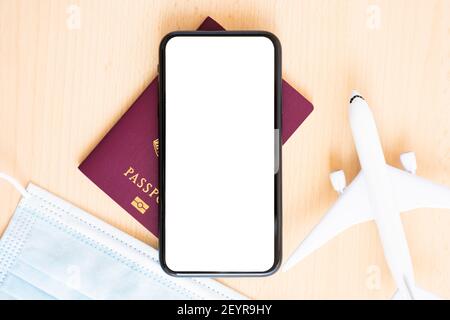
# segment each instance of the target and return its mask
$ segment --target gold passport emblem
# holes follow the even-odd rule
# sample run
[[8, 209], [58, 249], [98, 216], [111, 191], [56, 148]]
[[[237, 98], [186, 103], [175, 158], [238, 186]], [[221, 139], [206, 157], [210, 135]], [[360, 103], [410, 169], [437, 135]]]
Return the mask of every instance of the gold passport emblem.
[[159, 139], [157, 139], [153, 141], [153, 146], [156, 156], [159, 157]]
[[149, 207], [149, 205], [144, 202], [141, 198], [137, 196], [131, 203], [131, 205], [137, 209], [140, 213], [145, 214]]

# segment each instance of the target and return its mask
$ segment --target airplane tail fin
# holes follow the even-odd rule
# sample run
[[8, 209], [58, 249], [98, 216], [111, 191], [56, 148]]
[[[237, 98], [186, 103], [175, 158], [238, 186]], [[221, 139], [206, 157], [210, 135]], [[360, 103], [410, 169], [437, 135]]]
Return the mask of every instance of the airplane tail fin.
[[394, 300], [440, 300], [442, 299], [438, 296], [434, 294], [424, 290], [417, 286], [413, 286], [409, 288], [399, 289], [397, 290], [392, 298]]

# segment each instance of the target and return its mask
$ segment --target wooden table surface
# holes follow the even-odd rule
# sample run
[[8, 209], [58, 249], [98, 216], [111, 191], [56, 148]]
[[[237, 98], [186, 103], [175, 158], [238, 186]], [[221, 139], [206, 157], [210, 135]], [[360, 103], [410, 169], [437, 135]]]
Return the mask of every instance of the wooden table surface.
[[[400, 152], [414, 150], [418, 157], [419, 175], [450, 186], [450, 1], [410, 0], [361, 1], [329, 0], [291, 1], [250, 1], [50, 0], [0, 0], [0, 170], [14, 175], [24, 185], [31, 181], [66, 199], [137, 238], [157, 247], [157, 240], [77, 170], [77, 166], [156, 75], [158, 45], [161, 37], [172, 30], [195, 29], [208, 14], [229, 29], [264, 29], [275, 33], [283, 43], [283, 77], [314, 103], [315, 111], [284, 147], [284, 219], [283, 234], [285, 259], [337, 198], [329, 182], [329, 171], [344, 168], [350, 181], [360, 169], [348, 123], [348, 97], [352, 89], [357, 89], [366, 97], [374, 113], [388, 162], [398, 167]], [[288, 272], [265, 278], [220, 280], [252, 298], [390, 298], [395, 287], [385, 262], [374, 223], [366, 223], [346, 231]], [[418, 282], [421, 287], [450, 299], [450, 211], [425, 209], [402, 215]], [[19, 194], [4, 183], [0, 183], [0, 234], [4, 231], [19, 199]]]

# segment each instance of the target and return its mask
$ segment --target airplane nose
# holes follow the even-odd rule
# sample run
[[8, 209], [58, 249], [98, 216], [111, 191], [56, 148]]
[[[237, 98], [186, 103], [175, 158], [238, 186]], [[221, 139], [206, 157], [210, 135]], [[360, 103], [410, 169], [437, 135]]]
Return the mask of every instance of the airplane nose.
[[351, 95], [349, 101], [350, 99], [350, 103], [356, 98], [358, 98], [356, 97], [363, 99], [364, 101], [364, 98], [360, 95], [358, 91], [354, 90], [352, 90]]

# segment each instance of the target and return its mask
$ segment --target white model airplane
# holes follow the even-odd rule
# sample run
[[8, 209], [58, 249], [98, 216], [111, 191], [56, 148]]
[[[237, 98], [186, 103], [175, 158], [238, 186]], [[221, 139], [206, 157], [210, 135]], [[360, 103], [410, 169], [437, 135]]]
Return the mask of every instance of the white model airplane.
[[287, 271], [298, 262], [337, 235], [353, 225], [372, 220], [376, 223], [387, 263], [398, 289], [393, 299], [436, 299], [437, 297], [417, 287], [415, 283], [413, 268], [408, 246], [399, 213], [421, 207], [438, 208], [450, 208], [450, 188], [415, 176], [417, 166], [414, 152], [403, 153], [400, 157], [401, 163], [406, 171], [400, 170], [386, 164], [382, 148], [372, 113], [364, 98], [353, 90], [350, 100], [349, 113], [352, 132], [361, 166], [361, 171], [347, 188], [343, 170], [331, 173], [330, 177], [333, 187], [340, 195], [336, 202], [325, 215], [319, 223], [304, 240], [284, 265], [283, 271]]

